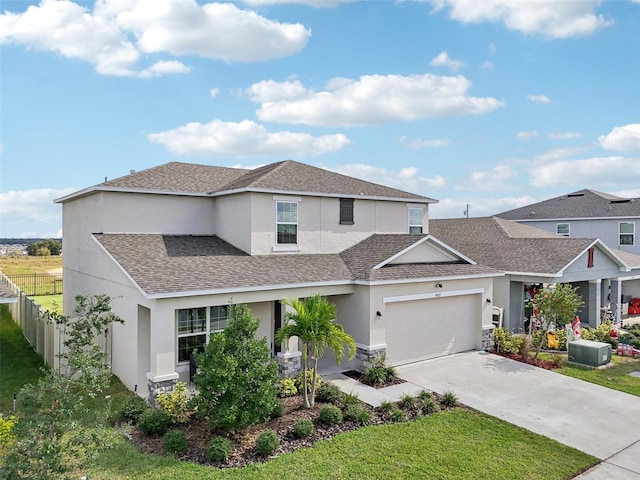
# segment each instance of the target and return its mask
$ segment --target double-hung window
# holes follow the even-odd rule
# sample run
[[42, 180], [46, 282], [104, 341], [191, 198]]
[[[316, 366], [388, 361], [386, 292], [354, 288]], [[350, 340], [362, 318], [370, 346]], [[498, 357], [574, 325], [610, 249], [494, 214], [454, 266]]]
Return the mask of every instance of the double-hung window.
[[196, 349], [202, 351], [205, 345], [208, 343], [211, 333], [217, 333], [223, 331], [228, 324], [228, 305], [222, 306], [215, 306], [208, 308], [204, 307], [187, 309], [181, 309], [177, 311], [177, 330], [178, 352], [178, 362], [184, 362], [189, 361], [191, 352]]
[[619, 222], [619, 245], [635, 245], [635, 223], [631, 222]]
[[277, 230], [276, 243], [279, 244], [297, 244], [298, 222], [298, 202], [278, 201], [276, 203]]
[[409, 224], [409, 234], [419, 234], [423, 233], [423, 224], [424, 210], [421, 208], [408, 208]]
[[570, 224], [568, 223], [560, 223], [556, 224], [556, 233], [565, 236], [569, 237], [570, 235]]

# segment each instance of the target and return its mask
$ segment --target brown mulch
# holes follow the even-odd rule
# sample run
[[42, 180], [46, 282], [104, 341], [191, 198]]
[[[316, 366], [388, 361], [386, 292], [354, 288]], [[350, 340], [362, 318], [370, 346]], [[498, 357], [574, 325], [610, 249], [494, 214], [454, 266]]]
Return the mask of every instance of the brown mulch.
[[[395, 378], [388, 382], [372, 385], [367, 384], [374, 388], [378, 389], [393, 385], [405, 383], [406, 381], [396, 376]], [[344, 375], [361, 382], [366, 384], [364, 374], [355, 370], [349, 370], [351, 371], [342, 372]]]
[[[206, 449], [208, 444], [218, 433], [212, 432], [206, 421], [193, 419], [179, 428], [186, 433], [188, 440], [188, 450], [177, 458], [182, 460], [226, 468], [231, 467], [242, 467], [253, 463], [266, 461], [270, 458], [259, 455], [255, 449], [255, 441], [260, 434], [267, 430], [273, 430], [277, 432], [280, 439], [280, 446], [274, 455], [275, 456], [313, 445], [317, 441], [330, 438], [340, 433], [354, 430], [361, 427], [357, 422], [345, 421], [341, 424], [332, 426], [325, 426], [318, 423], [317, 418], [321, 409], [325, 404], [317, 402], [313, 409], [303, 409], [301, 396], [280, 399], [285, 407], [285, 412], [283, 416], [262, 424], [251, 426], [235, 435], [221, 434], [231, 440], [233, 447], [231, 455], [228, 461], [221, 464], [214, 464], [206, 459]], [[131, 436], [132, 443], [141, 451], [148, 454], [164, 455], [162, 436], [147, 436], [134, 427]], [[296, 421], [301, 418], [310, 418], [314, 423], [314, 431], [310, 436], [297, 440], [293, 435], [293, 427]], [[380, 411], [362, 405], [371, 411], [372, 415], [371, 421], [373, 425], [387, 422]]]
[[541, 359], [535, 359], [531, 356], [524, 358], [522, 354], [516, 353], [508, 353], [492, 351], [491, 353], [524, 363], [548, 370], [553, 370], [561, 367], [561, 365], [552, 361]]

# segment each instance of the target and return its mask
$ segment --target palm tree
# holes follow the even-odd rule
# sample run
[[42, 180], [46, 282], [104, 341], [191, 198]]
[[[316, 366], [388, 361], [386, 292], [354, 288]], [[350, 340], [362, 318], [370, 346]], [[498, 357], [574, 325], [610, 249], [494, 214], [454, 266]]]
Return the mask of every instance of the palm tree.
[[[285, 323], [276, 334], [276, 341], [281, 342], [295, 336], [302, 342], [303, 392], [303, 402], [304, 408], [310, 408], [314, 406], [318, 360], [328, 347], [333, 350], [338, 364], [342, 361], [346, 348], [349, 360], [354, 357], [356, 348], [355, 341], [349, 334], [345, 332], [343, 327], [335, 322], [335, 305], [329, 302], [326, 297], [317, 294], [305, 299], [282, 300], [282, 303], [292, 308], [294, 312], [287, 312], [285, 316]], [[306, 373], [309, 367], [309, 355], [314, 361], [311, 390], [311, 398], [309, 399]]]

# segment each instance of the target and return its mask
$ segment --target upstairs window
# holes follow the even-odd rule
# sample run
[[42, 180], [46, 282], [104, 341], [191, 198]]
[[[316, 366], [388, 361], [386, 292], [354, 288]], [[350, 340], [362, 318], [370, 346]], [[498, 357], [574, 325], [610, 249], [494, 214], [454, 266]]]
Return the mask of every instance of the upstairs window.
[[423, 222], [424, 210], [421, 208], [408, 208], [409, 222], [409, 234], [419, 234], [423, 233]]
[[635, 245], [635, 223], [627, 222], [620, 222], [619, 225], [619, 245]]
[[340, 225], [354, 225], [354, 199], [344, 198], [340, 198]]
[[277, 244], [297, 244], [298, 218], [298, 206], [297, 202], [293, 202], [277, 201]]
[[570, 235], [570, 224], [568, 223], [560, 223], [556, 224], [556, 233], [565, 236], [569, 237]]

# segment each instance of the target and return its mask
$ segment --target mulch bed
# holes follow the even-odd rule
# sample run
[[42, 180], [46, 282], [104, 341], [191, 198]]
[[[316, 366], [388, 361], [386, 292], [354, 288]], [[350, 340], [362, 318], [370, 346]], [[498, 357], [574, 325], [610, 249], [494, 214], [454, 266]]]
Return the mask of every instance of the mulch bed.
[[[366, 384], [364, 377], [364, 374], [355, 370], [349, 370], [351, 371], [342, 372], [344, 375], [361, 382]], [[393, 385], [405, 383], [405, 380], [397, 377], [390, 381], [391, 382], [386, 382], [374, 385], [368, 385], [374, 388], [378, 389]]]
[[541, 359], [534, 359], [531, 355], [527, 358], [523, 358], [522, 354], [514, 353], [508, 353], [492, 351], [491, 353], [507, 358], [524, 363], [541, 368], [548, 370], [553, 370], [561, 367], [561, 365], [552, 361]]

